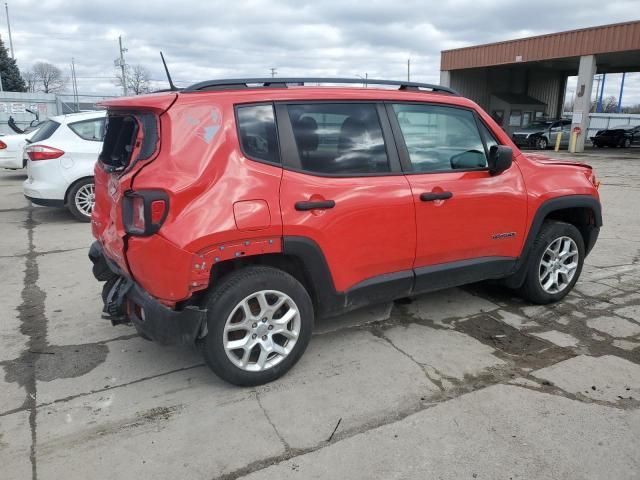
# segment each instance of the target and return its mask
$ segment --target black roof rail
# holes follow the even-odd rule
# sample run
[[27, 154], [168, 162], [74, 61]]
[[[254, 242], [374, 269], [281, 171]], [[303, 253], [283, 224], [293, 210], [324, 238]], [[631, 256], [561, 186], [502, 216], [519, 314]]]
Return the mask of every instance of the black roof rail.
[[377, 79], [343, 78], [279, 78], [268, 77], [264, 78], [249, 78], [218, 80], [210, 80], [197, 83], [183, 89], [183, 93], [202, 91], [239, 89], [248, 88], [286, 88], [290, 85], [301, 86], [312, 84], [352, 84], [379, 85], [398, 86], [400, 90], [406, 90], [419, 91], [423, 89], [459, 96], [457, 92], [450, 88], [438, 85], [423, 83], [404, 81]]

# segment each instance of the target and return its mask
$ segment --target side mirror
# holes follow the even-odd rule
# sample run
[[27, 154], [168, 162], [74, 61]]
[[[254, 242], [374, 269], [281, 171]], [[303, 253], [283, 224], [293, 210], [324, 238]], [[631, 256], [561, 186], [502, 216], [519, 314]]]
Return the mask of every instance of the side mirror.
[[513, 160], [513, 153], [511, 147], [500, 145], [495, 145], [490, 148], [488, 161], [489, 173], [492, 175], [496, 175], [510, 168]]

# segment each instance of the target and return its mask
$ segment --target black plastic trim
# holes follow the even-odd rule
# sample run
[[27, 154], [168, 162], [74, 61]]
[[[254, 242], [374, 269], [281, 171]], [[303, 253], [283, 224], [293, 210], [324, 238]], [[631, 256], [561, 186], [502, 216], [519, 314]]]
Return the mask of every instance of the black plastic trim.
[[308, 280], [315, 296], [317, 315], [322, 318], [341, 314], [353, 309], [377, 303], [382, 303], [415, 294], [423, 293], [490, 279], [504, 278], [511, 274], [518, 259], [510, 257], [486, 257], [421, 267], [414, 270], [407, 270], [385, 274], [364, 280], [343, 292], [336, 291], [328, 264], [319, 245], [309, 238], [296, 236], [284, 236], [283, 241], [283, 253], [298, 258], [302, 263]]
[[[459, 96], [457, 92], [451, 88], [433, 84], [405, 81], [401, 81], [381, 79], [367, 79], [365, 83], [361, 78], [328, 78], [324, 77], [316, 78], [307, 78], [303, 77], [285, 78], [262, 77], [258, 78], [246, 78], [211, 80], [205, 81], [194, 84], [182, 90], [183, 93], [188, 93], [211, 90], [226, 90], [252, 88], [287, 88], [289, 84], [300, 86], [307, 84], [358, 84], [377, 85], [398, 86], [400, 90], [420, 91], [420, 89], [426, 89], [436, 92], [449, 94]], [[250, 87], [255, 83], [258, 87]]]
[[526, 275], [529, 256], [532, 247], [547, 216], [553, 212], [573, 208], [585, 208], [590, 209], [593, 213], [594, 224], [587, 230], [588, 237], [585, 242], [585, 254], [588, 254], [594, 246], [597, 239], [602, 222], [601, 204], [597, 199], [589, 195], [570, 195], [550, 199], [544, 202], [538, 209], [535, 214], [528, 233], [527, 238], [524, 244], [521, 255], [514, 269], [514, 274], [506, 280], [506, 284], [510, 287], [515, 288], [521, 286]]
[[424, 293], [473, 283], [485, 280], [503, 278], [511, 274], [518, 258], [510, 257], [483, 257], [478, 258], [421, 267], [415, 269], [415, 281], [414, 294]]
[[453, 197], [453, 193], [449, 191], [442, 192], [425, 192], [420, 195], [420, 200], [425, 202], [432, 201], [441, 200], [445, 200], [449, 199]]
[[65, 204], [64, 200], [60, 200], [46, 199], [30, 197], [26, 195], [24, 195], [26, 199], [33, 203], [37, 205], [49, 207], [64, 208]]
[[[130, 190], [125, 193], [122, 200], [122, 215], [123, 225], [127, 234], [135, 236], [148, 236], [157, 233], [166, 219], [170, 206], [170, 202], [168, 194], [162, 190], [140, 190], [134, 191]], [[140, 231], [133, 226], [133, 198], [142, 198], [144, 203], [145, 229]], [[165, 208], [163, 216], [160, 221], [156, 223], [152, 223], [151, 203], [157, 200], [163, 200], [165, 203]]]
[[331, 209], [335, 207], [335, 201], [331, 200], [325, 200], [323, 201], [300, 201], [295, 203], [295, 209], [298, 211], [307, 211], [319, 209]]
[[[127, 319], [132, 322], [138, 332], [151, 339], [163, 345], [182, 344], [193, 345], [200, 334], [205, 321], [207, 310], [192, 306], [188, 306], [181, 310], [173, 310], [163, 305], [148, 293], [134, 281], [126, 276], [104, 253], [102, 247], [98, 242], [93, 242], [89, 252], [89, 258], [94, 264], [94, 274], [99, 281], [103, 281], [114, 275], [125, 278], [125, 290], [122, 295], [117, 295], [116, 301], [121, 303], [115, 307], [120, 311], [125, 312], [124, 302], [128, 301], [136, 305], [144, 311], [144, 319], [140, 318], [132, 308], [126, 315]], [[106, 274], [103, 267], [105, 264], [112, 274]]]

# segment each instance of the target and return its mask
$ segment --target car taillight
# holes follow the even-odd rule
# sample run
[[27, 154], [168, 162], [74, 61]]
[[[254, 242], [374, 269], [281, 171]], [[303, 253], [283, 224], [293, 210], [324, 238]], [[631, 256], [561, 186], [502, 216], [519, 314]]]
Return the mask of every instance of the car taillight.
[[169, 207], [169, 198], [165, 191], [159, 190], [141, 190], [126, 192], [123, 199], [123, 222], [125, 230], [128, 234], [139, 236], [147, 236], [155, 233], [159, 230], [167, 216]]
[[0, 150], [2, 149], [6, 149], [7, 147], [6, 143], [4, 143], [4, 142], [0, 140]]
[[25, 150], [31, 161], [36, 161], [54, 159], [58, 158], [66, 153], [61, 150], [56, 148], [43, 145], [29, 145]]

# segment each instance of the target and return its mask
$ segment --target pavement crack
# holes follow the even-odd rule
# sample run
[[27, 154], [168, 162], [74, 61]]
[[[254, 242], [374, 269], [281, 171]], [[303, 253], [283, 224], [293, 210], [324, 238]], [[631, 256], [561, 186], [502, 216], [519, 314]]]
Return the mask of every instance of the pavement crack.
[[26, 347], [18, 360], [5, 364], [5, 380], [9, 382], [16, 382], [25, 388], [26, 394], [22, 409], [28, 410], [31, 435], [30, 460], [32, 469], [32, 479], [37, 480], [37, 381], [36, 377], [37, 361], [40, 356], [39, 352], [47, 351], [47, 319], [45, 313], [45, 304], [46, 293], [38, 286], [39, 272], [33, 237], [34, 230], [38, 223], [33, 218], [33, 210], [29, 208], [27, 218], [23, 225], [27, 232], [28, 252], [25, 256], [25, 265], [21, 304], [18, 308], [21, 333], [28, 338]]
[[266, 419], [273, 429], [275, 433], [284, 447], [286, 452], [292, 450], [290, 446], [283, 436], [279, 431], [275, 424], [272, 420], [262, 403], [259, 392], [255, 391], [256, 400], [264, 415]]
[[412, 356], [397, 346], [387, 337], [386, 337], [381, 329], [377, 327], [375, 327], [370, 330], [372, 334], [381, 339], [387, 342], [390, 346], [403, 355], [409, 359], [421, 369], [428, 380], [438, 387], [441, 392], [445, 392], [445, 388], [442, 381], [442, 376], [437, 378], [429, 372], [428, 368], [433, 369], [436, 374], [439, 375], [441, 374], [435, 368], [428, 365], [425, 365], [419, 362]]

